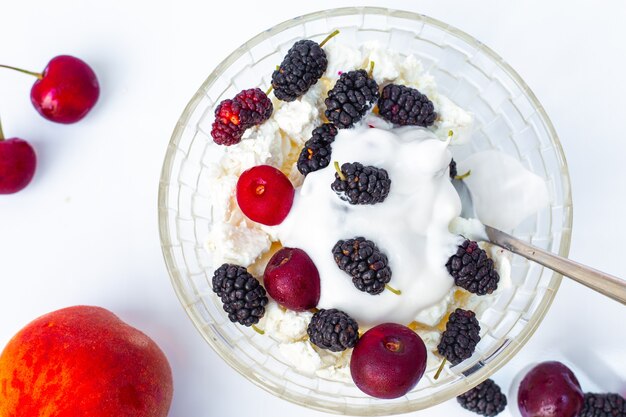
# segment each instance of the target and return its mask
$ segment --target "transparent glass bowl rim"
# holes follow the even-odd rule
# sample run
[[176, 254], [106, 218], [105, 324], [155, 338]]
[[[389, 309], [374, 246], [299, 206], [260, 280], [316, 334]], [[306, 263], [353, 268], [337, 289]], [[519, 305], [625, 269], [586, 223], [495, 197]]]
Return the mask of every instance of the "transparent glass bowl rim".
[[[337, 17], [358, 14], [378, 15], [399, 17], [425, 23], [439, 28], [459, 38], [483, 52], [497, 65], [511, 77], [532, 103], [546, 128], [560, 165], [562, 174], [565, 178], [563, 191], [565, 201], [571, 202], [571, 191], [567, 163], [562, 147], [552, 123], [535, 95], [514, 69], [497, 54], [481, 42], [464, 32], [438, 20], [418, 13], [400, 10], [377, 7], [344, 7], [314, 12], [290, 19], [276, 25], [260, 33], [239, 47], [223, 60], [210, 74], [189, 102], [183, 111], [172, 134], [164, 161], [159, 189], [159, 230], [162, 249], [166, 264], [174, 289], [186, 312], [198, 330], [218, 355], [240, 374], [260, 387], [278, 397], [306, 407], [328, 412], [336, 411], [313, 406], [283, 390], [275, 390], [259, 381], [248, 378], [245, 368], [224, 352], [226, 348], [211, 336], [212, 331], [202, 325], [199, 318], [184, 303], [183, 289], [177, 285], [172, 271], [177, 269], [176, 262], [167, 249], [173, 243], [168, 232], [165, 206], [168, 199], [169, 183], [175, 146], [178, 142], [182, 133], [180, 126], [185, 126], [206, 91], [221, 76], [225, 69], [238, 60], [248, 49], [285, 30], [324, 17]], [[543, 319], [551, 304], [560, 285], [562, 276], [554, 271], [549, 286], [553, 291], [546, 291], [536, 313], [516, 338], [516, 342], [506, 346], [490, 364], [473, 373], [465, 379], [466, 384], [457, 384], [447, 388], [437, 394], [432, 403], [434, 405], [461, 394], [490, 376], [510, 360], [530, 338]], [[559, 255], [567, 257], [570, 247], [573, 216], [571, 210], [564, 217], [564, 227], [559, 246]], [[395, 407], [383, 403], [385, 415], [410, 412], [423, 408], [409, 402], [399, 404]], [[363, 415], [381, 415], [371, 406]]]

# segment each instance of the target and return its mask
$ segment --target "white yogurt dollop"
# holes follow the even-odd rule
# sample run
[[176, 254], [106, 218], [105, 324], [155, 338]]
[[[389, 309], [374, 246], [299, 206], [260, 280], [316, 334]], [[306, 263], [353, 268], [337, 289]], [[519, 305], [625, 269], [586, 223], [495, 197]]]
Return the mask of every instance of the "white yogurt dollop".
[[[420, 128], [402, 128], [391, 131], [363, 126], [352, 129], [340, 130], [332, 146], [332, 159], [341, 163], [358, 162], [387, 170], [391, 181], [390, 193], [384, 202], [372, 205], [352, 205], [341, 199], [330, 187], [336, 176], [333, 164], [321, 170], [309, 174], [296, 194], [293, 206], [286, 220], [277, 227], [278, 237], [284, 246], [301, 248], [310, 256], [319, 270], [321, 281], [321, 295], [318, 308], [337, 308], [347, 313], [365, 327], [384, 322], [411, 323], [420, 311], [439, 302], [448, 294], [453, 282], [444, 265], [462, 239], [448, 231], [449, 224], [461, 212], [461, 202], [448, 177], [448, 166], [451, 156], [447, 148], [448, 143], [439, 139], [430, 131]], [[338, 240], [355, 238], [359, 235], [371, 240], [387, 255], [392, 273], [389, 285], [403, 292], [398, 296], [387, 289], [377, 296], [357, 290], [347, 273], [338, 268], [333, 258], [332, 249]]]

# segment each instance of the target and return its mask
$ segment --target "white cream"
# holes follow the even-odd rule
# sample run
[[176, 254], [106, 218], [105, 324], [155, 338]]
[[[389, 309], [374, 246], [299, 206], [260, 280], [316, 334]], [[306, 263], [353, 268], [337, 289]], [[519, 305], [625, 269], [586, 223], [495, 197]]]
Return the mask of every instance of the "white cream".
[[327, 55], [328, 63], [324, 77], [332, 81], [333, 84], [339, 77], [341, 73], [350, 71], [362, 68], [363, 60], [360, 50], [345, 45], [338, 41], [338, 39], [333, 39], [323, 47]]
[[276, 339], [281, 342], [294, 342], [304, 340], [307, 336], [307, 328], [313, 314], [309, 311], [299, 312], [283, 309], [275, 302], [271, 300], [266, 307], [266, 311], [263, 317], [259, 323], [259, 326], [264, 329], [266, 333], [270, 334]]
[[261, 230], [256, 228], [251, 228], [244, 222], [235, 225], [225, 222], [214, 226], [211, 230], [208, 238], [205, 244], [205, 248], [212, 254], [216, 265], [224, 263], [233, 263], [239, 265], [250, 265], [270, 247], [271, 243], [268, 234]]
[[482, 223], [503, 230], [512, 230], [525, 219], [547, 205], [549, 201], [547, 186], [544, 180], [524, 167], [519, 161], [502, 152], [490, 150], [477, 153], [458, 163], [457, 168], [459, 172], [466, 172], [471, 170], [471, 174], [464, 179], [471, 193], [473, 202], [477, 217]]
[[[342, 163], [355, 161], [387, 170], [391, 180], [390, 193], [384, 202], [373, 205], [352, 205], [341, 199], [330, 187], [336, 175], [333, 165], [309, 174], [296, 194], [293, 206], [286, 220], [277, 227], [279, 239], [284, 246], [301, 248], [311, 257], [320, 272], [321, 282], [321, 294], [318, 308], [337, 308], [349, 314], [363, 326], [374, 325], [386, 321], [409, 324], [420, 311], [437, 303], [448, 294], [453, 282], [445, 267], [446, 260], [455, 250], [460, 238], [449, 232], [448, 225], [460, 212], [461, 206], [459, 198], [447, 176], [447, 167], [451, 157], [446, 142], [436, 139], [430, 131], [419, 128], [404, 128], [391, 131], [361, 126], [347, 130], [340, 130], [332, 146], [333, 159]], [[387, 290], [376, 296], [356, 290], [349, 275], [337, 267], [331, 251], [337, 240], [354, 238], [361, 235], [374, 242], [388, 257], [392, 271], [391, 286], [402, 291], [400, 297]]]
[[282, 132], [294, 142], [297, 146], [301, 147], [303, 143], [311, 137], [312, 130], [321, 123], [319, 106], [318, 101], [321, 94], [320, 87], [321, 83], [310, 89], [309, 92], [298, 100], [283, 103], [277, 108], [272, 116], [275, 121]]

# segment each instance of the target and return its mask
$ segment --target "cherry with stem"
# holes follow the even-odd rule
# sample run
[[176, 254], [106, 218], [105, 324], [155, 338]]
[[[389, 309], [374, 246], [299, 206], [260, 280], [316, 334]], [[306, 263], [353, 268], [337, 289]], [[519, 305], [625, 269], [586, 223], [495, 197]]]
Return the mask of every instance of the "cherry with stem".
[[52, 59], [41, 73], [27, 70], [12, 66], [0, 64], [0, 68], [9, 69], [32, 76], [37, 78], [31, 89], [31, 101], [36, 110], [45, 118], [51, 121], [65, 124], [74, 123], [85, 117], [95, 105], [99, 97], [100, 89], [96, 75], [89, 65], [74, 56], [62, 55]]

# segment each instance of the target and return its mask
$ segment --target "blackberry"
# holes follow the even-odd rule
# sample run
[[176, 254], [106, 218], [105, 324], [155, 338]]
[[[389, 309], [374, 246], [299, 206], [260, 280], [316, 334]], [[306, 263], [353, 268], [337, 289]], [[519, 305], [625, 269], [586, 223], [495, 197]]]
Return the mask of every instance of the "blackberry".
[[261, 286], [258, 280], [248, 273], [244, 267], [231, 264], [223, 264], [214, 273], [212, 280], [212, 290], [222, 299], [224, 311], [228, 313], [228, 316], [231, 322], [238, 322], [243, 325], [248, 326], [258, 323], [259, 319], [264, 315], [266, 306], [268, 302], [265, 289]]
[[392, 272], [388, 264], [387, 256], [379, 250], [373, 242], [362, 237], [357, 237], [353, 239], [339, 240], [332, 249], [334, 259], [339, 268], [352, 276], [352, 281], [356, 288], [373, 295], [379, 294], [385, 289], [385, 285], [390, 282]]
[[378, 101], [379, 115], [383, 118], [397, 125], [415, 125], [425, 127], [431, 126], [437, 117], [433, 103], [423, 94], [416, 89], [401, 85], [391, 84], [387, 84], [383, 89]]
[[451, 161], [449, 165], [449, 175], [451, 179], [453, 179], [457, 176], [458, 172], [457, 169], [457, 165], [453, 158]]
[[272, 84], [275, 96], [280, 100], [290, 102], [306, 93], [311, 86], [316, 83], [326, 70], [328, 62], [325, 51], [315, 42], [311, 40], [300, 40], [291, 47], [279, 67], [272, 73]]
[[506, 396], [502, 392], [500, 387], [491, 379], [488, 379], [483, 382], [474, 388], [457, 397], [457, 401], [464, 409], [487, 417], [491, 417], [495, 416], [504, 410], [507, 404]]
[[348, 72], [342, 73], [335, 85], [329, 92], [325, 102], [327, 108], [325, 114], [329, 121], [333, 123], [340, 129], [352, 127], [357, 122], [364, 116], [366, 112], [379, 97], [378, 86], [375, 80], [369, 77], [367, 72], [362, 69]]
[[297, 161], [297, 167], [300, 173], [306, 176], [308, 173], [316, 171], [329, 165], [331, 154], [331, 145], [337, 134], [337, 130], [335, 126], [331, 124], [323, 124], [313, 130], [311, 138], [306, 141]]
[[307, 329], [307, 333], [312, 343], [321, 348], [336, 352], [342, 351], [355, 346], [358, 339], [358, 325], [355, 320], [345, 313], [336, 309], [331, 309], [327, 310], [321, 309], [313, 315]]
[[442, 333], [440, 341], [437, 348], [440, 355], [444, 356], [448, 361], [455, 365], [470, 357], [473, 353], [477, 344], [480, 340], [479, 331], [480, 333], [480, 326], [473, 311], [458, 308], [450, 315], [446, 325], [446, 330]]
[[626, 417], [626, 400], [618, 394], [611, 393], [605, 394], [585, 393], [583, 408], [579, 416], [580, 417]]
[[466, 239], [462, 244], [458, 246], [456, 253], [450, 257], [446, 264], [448, 271], [455, 281], [455, 285], [465, 289], [472, 293], [480, 295], [490, 294], [497, 289], [498, 283], [500, 278], [498, 273], [494, 268], [494, 263], [487, 255], [486, 251], [482, 249], [478, 246], [477, 242]]
[[228, 146], [239, 143], [246, 129], [264, 122], [271, 116], [273, 109], [272, 102], [262, 90], [256, 88], [241, 91], [232, 99], [227, 99], [220, 102], [215, 111], [215, 120], [212, 126], [211, 135], [215, 143]]
[[340, 172], [335, 172], [335, 181], [331, 184], [331, 188], [343, 199], [354, 205], [371, 205], [383, 202], [389, 194], [391, 181], [386, 170], [370, 166], [364, 166], [357, 162], [352, 163], [344, 163], [341, 167]]

